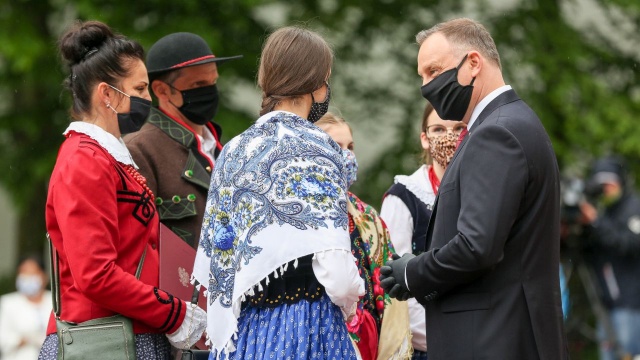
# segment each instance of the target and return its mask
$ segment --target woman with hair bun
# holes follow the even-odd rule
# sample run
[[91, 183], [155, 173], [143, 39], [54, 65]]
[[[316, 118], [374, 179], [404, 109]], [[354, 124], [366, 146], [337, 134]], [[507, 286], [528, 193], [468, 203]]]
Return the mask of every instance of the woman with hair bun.
[[[185, 302], [158, 288], [158, 219], [153, 194], [146, 185], [121, 138], [122, 134], [138, 130], [148, 114], [150, 103], [147, 72], [143, 61], [144, 52], [140, 44], [112, 31], [107, 25], [96, 21], [76, 22], [59, 40], [59, 49], [63, 59], [69, 67], [70, 74], [65, 84], [72, 95], [71, 123], [64, 133], [66, 138], [61, 146], [50, 181], [46, 207], [46, 227], [58, 255], [61, 320], [76, 323], [119, 314], [132, 320], [137, 359], [168, 359], [171, 355], [171, 344], [181, 347], [195, 343], [200, 337], [206, 325], [204, 311]], [[52, 313], [39, 359], [57, 359], [58, 341], [55, 318]], [[135, 274], [141, 264], [142, 270], [138, 280]], [[89, 359], [97, 354], [86, 354]]]
[[324, 132], [313, 124], [327, 111], [330, 98], [329, 80], [333, 56], [331, 49], [323, 38], [314, 32], [297, 27], [284, 27], [270, 34], [263, 48], [257, 80], [263, 95], [261, 116], [254, 125], [232, 140], [223, 148], [212, 175], [200, 242], [194, 269], [195, 280], [208, 286], [208, 333], [213, 359], [357, 359], [356, 351], [349, 337], [345, 321], [355, 315], [356, 303], [365, 290], [350, 248], [347, 211], [347, 185], [344, 179], [344, 163], [340, 147]]

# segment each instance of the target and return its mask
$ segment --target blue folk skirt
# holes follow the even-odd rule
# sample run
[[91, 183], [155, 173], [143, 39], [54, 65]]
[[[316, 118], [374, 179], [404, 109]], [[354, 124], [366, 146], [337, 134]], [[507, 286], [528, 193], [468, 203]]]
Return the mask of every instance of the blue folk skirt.
[[[356, 360], [356, 354], [348, 333], [341, 311], [325, 294], [320, 300], [313, 302], [304, 300], [291, 304], [284, 304], [274, 308], [257, 308], [249, 306], [242, 310], [238, 320], [238, 338], [236, 344], [236, 350], [227, 357], [222, 353], [220, 359], [243, 359], [247, 360], [276, 359], [299, 360], [315, 359], [338, 360]], [[209, 360], [216, 360], [216, 351], [212, 351]]]

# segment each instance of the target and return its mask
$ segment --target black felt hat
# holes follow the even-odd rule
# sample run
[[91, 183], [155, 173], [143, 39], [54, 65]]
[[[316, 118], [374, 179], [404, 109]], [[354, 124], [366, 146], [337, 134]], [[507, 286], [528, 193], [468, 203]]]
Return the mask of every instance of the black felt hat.
[[147, 54], [146, 63], [148, 73], [151, 78], [165, 72], [191, 66], [214, 62], [218, 63], [242, 57], [242, 55], [227, 57], [216, 57], [212, 52], [210, 48], [203, 38], [195, 34], [186, 32], [178, 32], [165, 36], [152, 45]]

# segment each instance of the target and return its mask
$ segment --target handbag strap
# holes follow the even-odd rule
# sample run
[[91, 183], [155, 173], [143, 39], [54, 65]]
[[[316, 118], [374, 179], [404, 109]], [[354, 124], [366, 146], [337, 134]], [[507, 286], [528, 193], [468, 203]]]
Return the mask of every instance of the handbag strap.
[[[45, 234], [49, 245], [50, 259], [50, 283], [53, 285], [51, 290], [52, 296], [53, 310], [57, 319], [59, 319], [61, 308], [60, 282], [59, 273], [59, 263], [58, 254], [48, 233]], [[142, 271], [147, 249], [146, 244], [134, 276], [139, 280]]]

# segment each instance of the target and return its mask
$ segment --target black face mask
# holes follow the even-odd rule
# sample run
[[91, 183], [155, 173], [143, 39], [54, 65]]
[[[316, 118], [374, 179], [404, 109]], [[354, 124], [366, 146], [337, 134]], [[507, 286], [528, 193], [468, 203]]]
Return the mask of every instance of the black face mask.
[[329, 105], [331, 95], [330, 88], [329, 84], [325, 82], [327, 89], [326, 99], [322, 102], [315, 102], [315, 99], [313, 97], [313, 93], [311, 93], [312, 103], [311, 108], [307, 120], [314, 123], [320, 119], [323, 115], [327, 113]]
[[211, 121], [217, 113], [219, 100], [217, 85], [205, 86], [188, 90], [178, 90], [169, 84], [170, 87], [181, 92], [183, 100], [183, 105], [178, 108], [187, 119], [198, 125], [203, 125]]
[[464, 86], [457, 81], [458, 71], [461, 66], [467, 59], [467, 54], [457, 67], [449, 70], [442, 73], [427, 84], [421, 87], [422, 96], [429, 101], [434, 108], [439, 117], [445, 120], [454, 120], [459, 121], [463, 119], [467, 111], [471, 98], [475, 76], [472, 80], [470, 85]]
[[116, 113], [120, 132], [122, 135], [138, 131], [141, 128], [149, 114], [151, 105], [151, 101], [146, 99], [134, 96], [131, 96], [116, 88], [110, 85], [109, 86], [113, 89], [130, 98], [130, 111], [127, 113], [117, 113], [115, 109], [111, 108]]

